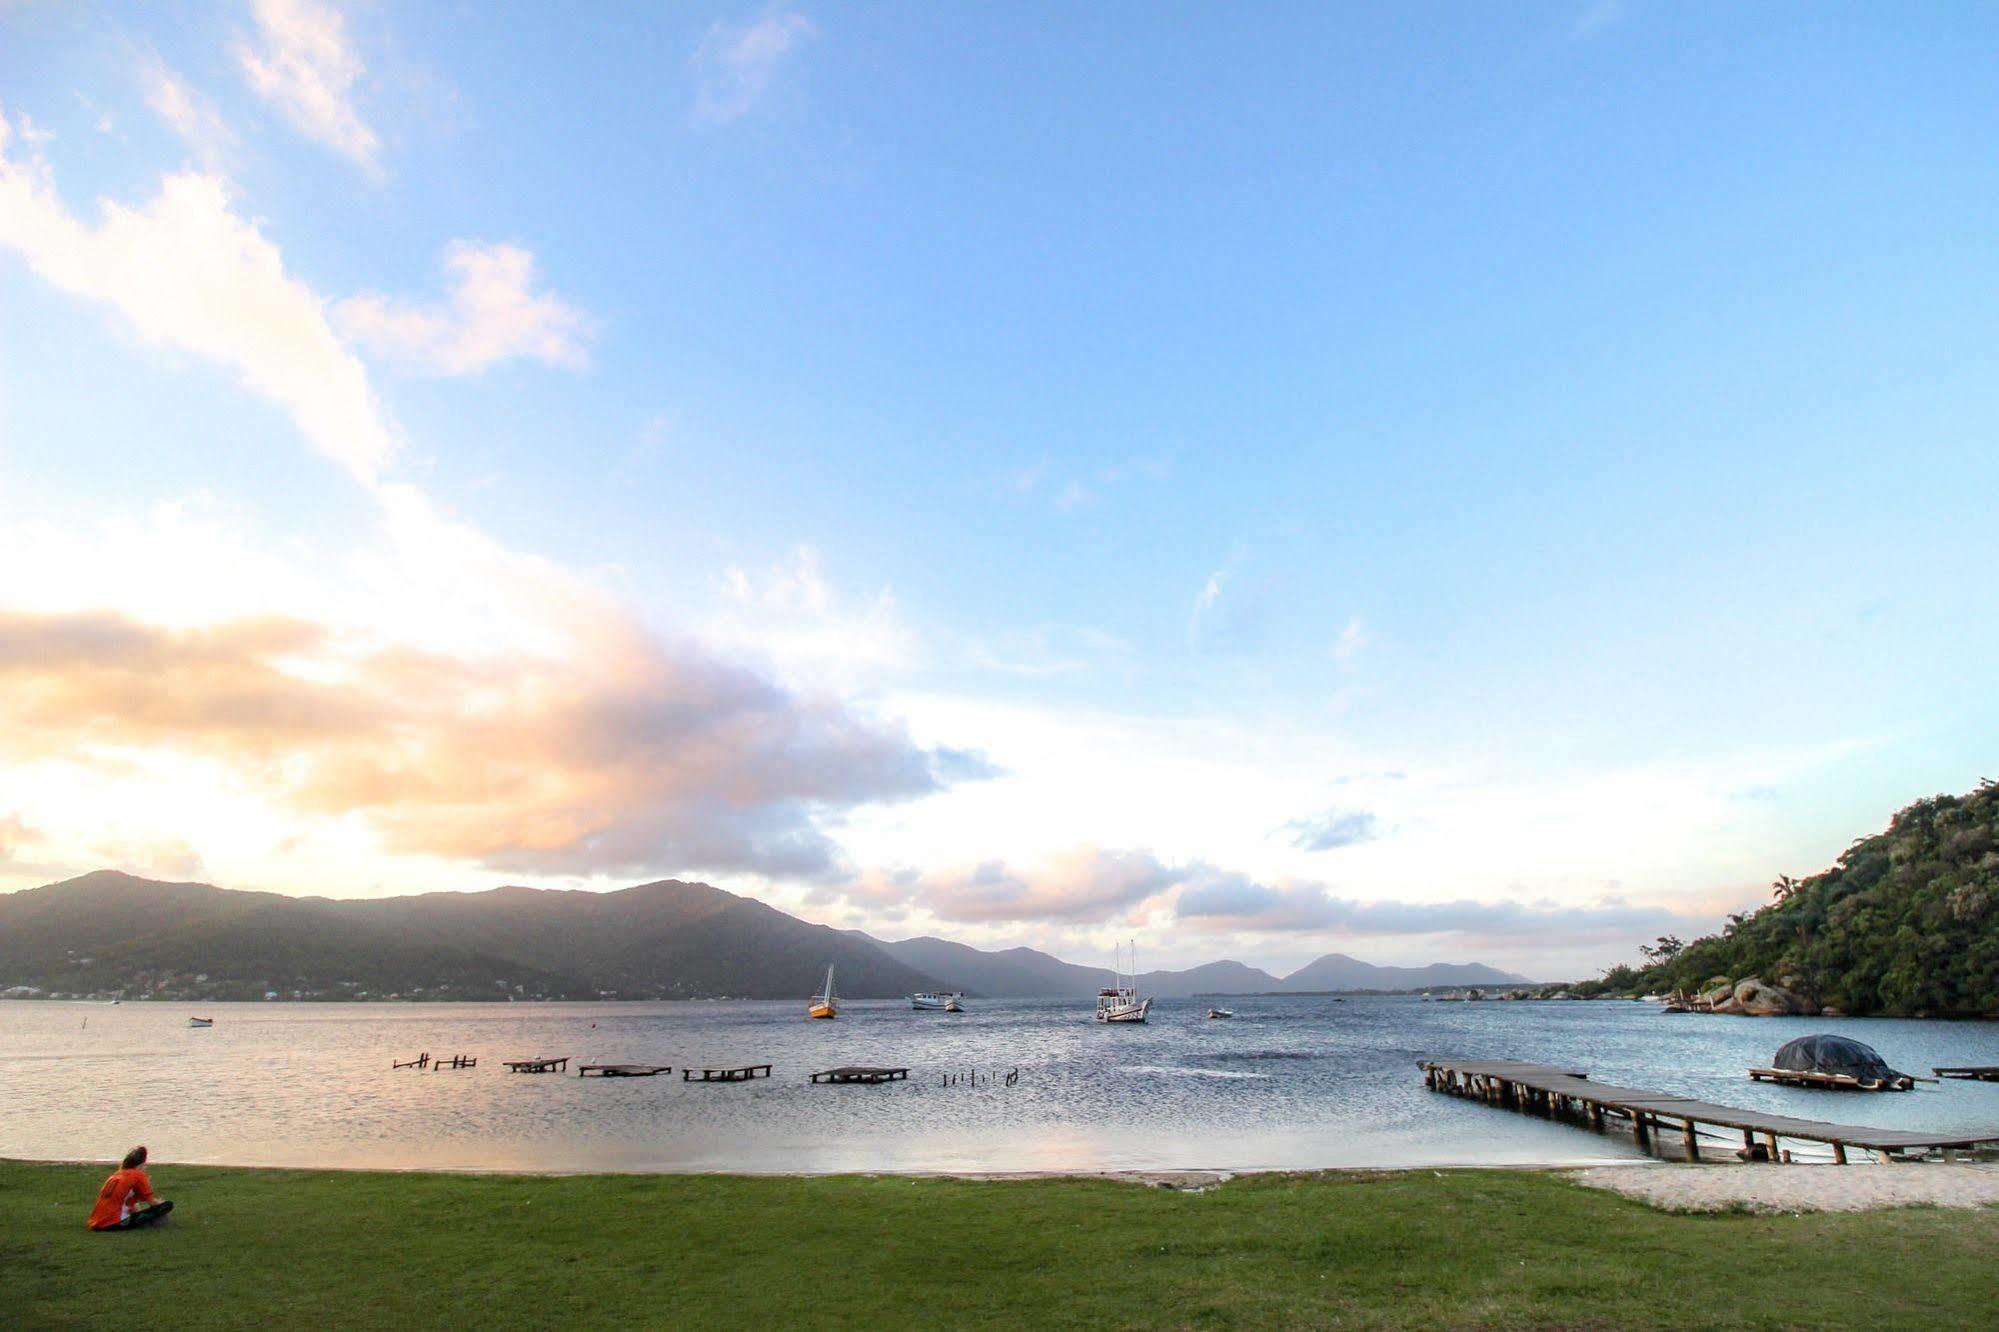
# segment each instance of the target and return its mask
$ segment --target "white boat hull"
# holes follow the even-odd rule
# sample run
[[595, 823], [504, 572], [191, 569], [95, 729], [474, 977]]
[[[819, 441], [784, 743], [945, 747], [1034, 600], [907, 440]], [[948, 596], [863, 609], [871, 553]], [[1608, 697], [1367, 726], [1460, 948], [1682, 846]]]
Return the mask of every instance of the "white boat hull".
[[1099, 1009], [1096, 1015], [1097, 1021], [1105, 1023], [1145, 1023], [1152, 1000], [1148, 998], [1133, 1005]]
[[922, 993], [910, 995], [912, 1009], [920, 1011], [963, 1011], [957, 1005], [961, 996], [956, 994], [937, 994]]

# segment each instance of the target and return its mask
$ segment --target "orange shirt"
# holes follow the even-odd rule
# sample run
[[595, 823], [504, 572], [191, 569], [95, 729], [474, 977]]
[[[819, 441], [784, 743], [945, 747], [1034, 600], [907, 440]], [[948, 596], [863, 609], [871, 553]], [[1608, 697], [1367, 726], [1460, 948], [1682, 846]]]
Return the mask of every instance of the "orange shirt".
[[113, 1173], [102, 1186], [88, 1224], [94, 1230], [113, 1228], [139, 1207], [155, 1202], [147, 1174], [141, 1169], [121, 1169]]

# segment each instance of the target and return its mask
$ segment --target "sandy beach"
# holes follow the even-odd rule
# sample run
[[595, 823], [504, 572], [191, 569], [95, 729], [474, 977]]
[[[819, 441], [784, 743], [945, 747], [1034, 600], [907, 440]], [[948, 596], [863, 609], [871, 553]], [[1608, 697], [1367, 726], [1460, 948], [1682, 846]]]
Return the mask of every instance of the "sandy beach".
[[1665, 1163], [1630, 1167], [1597, 1167], [1574, 1172], [1573, 1177], [1586, 1186], [1612, 1191], [1662, 1209], [1681, 1212], [1751, 1211], [1756, 1212], [1854, 1211], [1913, 1206], [1972, 1208], [1999, 1205], [1999, 1164], [1926, 1163], [1903, 1165], [1692, 1165]]

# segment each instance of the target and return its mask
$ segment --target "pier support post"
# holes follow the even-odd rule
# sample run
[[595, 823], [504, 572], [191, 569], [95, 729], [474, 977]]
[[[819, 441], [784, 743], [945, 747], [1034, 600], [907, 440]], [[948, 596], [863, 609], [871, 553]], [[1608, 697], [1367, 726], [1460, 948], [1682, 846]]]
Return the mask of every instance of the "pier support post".
[[1698, 1162], [1700, 1158], [1695, 1122], [1690, 1119], [1683, 1121], [1683, 1133], [1686, 1155], [1689, 1162]]

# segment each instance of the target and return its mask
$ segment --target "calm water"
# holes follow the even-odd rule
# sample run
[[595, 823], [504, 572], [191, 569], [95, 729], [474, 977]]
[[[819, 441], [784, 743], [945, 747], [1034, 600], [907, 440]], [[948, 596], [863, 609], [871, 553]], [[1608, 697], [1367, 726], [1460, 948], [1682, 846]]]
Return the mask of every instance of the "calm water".
[[[0, 1157], [111, 1159], [143, 1140], [161, 1161], [475, 1169], [792, 1171], [1257, 1168], [1595, 1162], [1637, 1158], [1628, 1141], [1428, 1093], [1413, 1063], [1422, 1056], [1460, 1055], [1569, 1061], [1598, 1078], [1819, 1118], [1926, 1129], [1999, 1127], [1999, 1084], [1948, 1084], [1903, 1095], [1856, 1095], [1762, 1087], [1743, 1076], [1790, 1036], [1830, 1029], [1868, 1042], [1903, 1071], [1926, 1072], [1934, 1064], [1999, 1063], [1999, 1025], [1903, 1021], [1667, 1017], [1636, 1003], [1422, 1003], [1411, 999], [1236, 999], [1234, 1021], [1206, 1021], [1204, 1002], [1160, 1002], [1146, 1027], [1103, 1028], [1089, 1020], [1089, 1002], [982, 1001], [961, 1017], [883, 1003], [850, 1003], [834, 1023], [806, 1021], [801, 1003], [486, 1005], [207, 1005], [0, 1003]], [[500, 1061], [547, 1054], [591, 1062], [671, 1063], [671, 1078], [606, 1080], [508, 1074]], [[879, 1087], [812, 1087], [807, 1072], [845, 1062], [910, 1066], [910, 1082]], [[682, 1084], [680, 1066], [772, 1062], [771, 1080], [732, 1086]], [[419, 1052], [476, 1054], [477, 1069], [448, 1072], [390, 1071]], [[1017, 1069], [1018, 1084], [942, 1085], [944, 1073]], [[188, 1030], [189, 1010], [216, 1018], [214, 1029]]]

